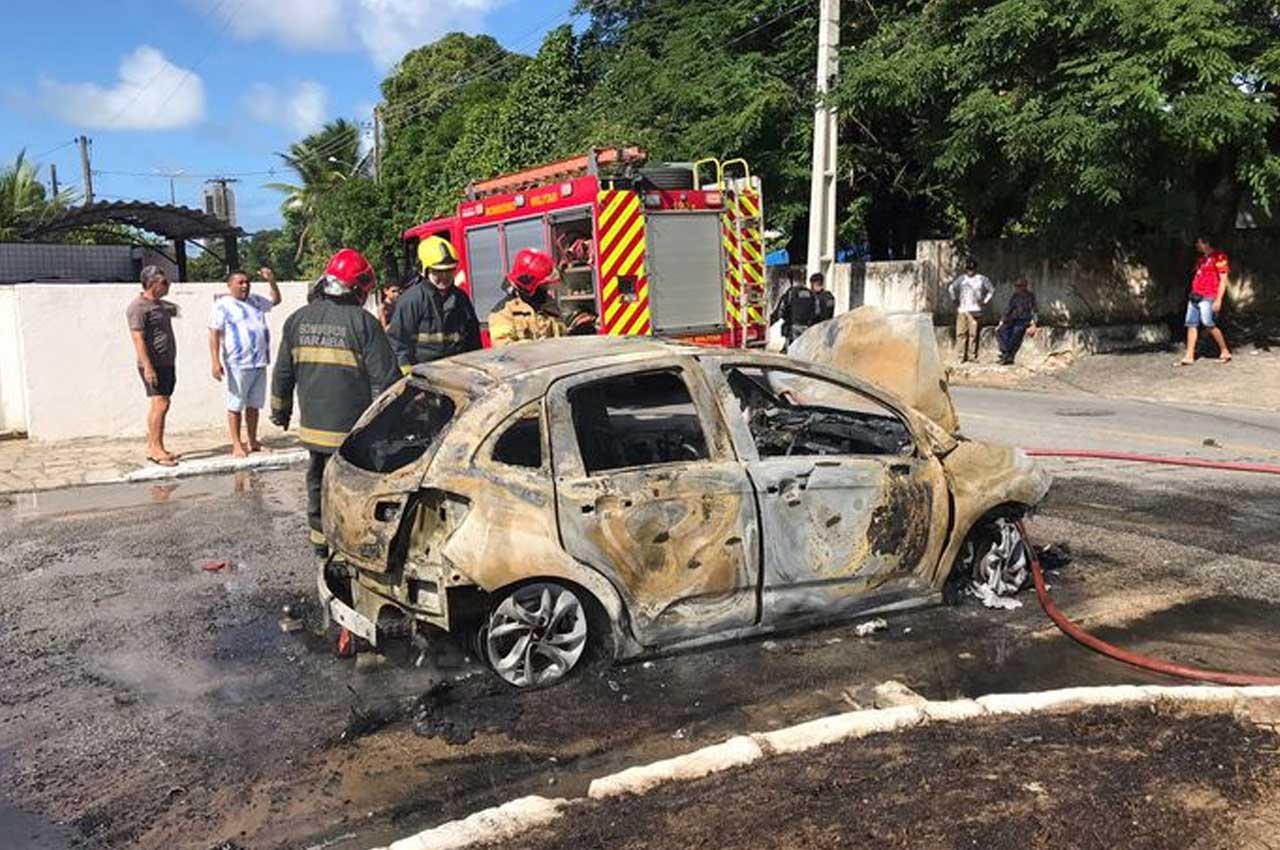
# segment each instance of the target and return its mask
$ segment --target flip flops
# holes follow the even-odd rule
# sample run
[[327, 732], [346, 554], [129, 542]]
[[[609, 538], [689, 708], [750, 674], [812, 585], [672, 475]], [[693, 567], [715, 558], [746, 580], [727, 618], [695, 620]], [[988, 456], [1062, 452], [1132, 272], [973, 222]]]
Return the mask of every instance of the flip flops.
[[165, 467], [174, 467], [178, 466], [177, 460], [172, 458], [166, 457], [157, 458], [148, 456], [147, 460], [154, 464]]

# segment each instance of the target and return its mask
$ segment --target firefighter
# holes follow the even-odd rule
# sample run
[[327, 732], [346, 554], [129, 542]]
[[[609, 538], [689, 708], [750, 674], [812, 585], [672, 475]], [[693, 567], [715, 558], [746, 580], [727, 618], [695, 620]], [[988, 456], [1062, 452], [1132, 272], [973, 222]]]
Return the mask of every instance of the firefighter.
[[328, 554], [321, 523], [321, 486], [325, 464], [370, 402], [399, 378], [394, 354], [377, 317], [361, 307], [376, 279], [368, 261], [354, 249], [343, 249], [334, 254], [313, 290], [316, 298], [287, 318], [272, 379], [271, 422], [286, 430], [290, 423], [295, 387], [301, 409], [299, 439], [310, 453], [307, 481], [310, 542], [322, 558]]
[[793, 284], [783, 296], [775, 307], [770, 317], [770, 325], [781, 319], [783, 336], [785, 340], [783, 351], [810, 326], [816, 322], [817, 306], [813, 291], [805, 284]]
[[415, 364], [429, 362], [452, 355], [481, 348], [480, 325], [469, 296], [453, 284], [458, 261], [456, 251], [448, 241], [438, 236], [431, 236], [419, 243], [417, 253], [421, 268], [421, 282], [410, 286], [399, 298], [386, 331], [402, 373], [408, 373]]
[[510, 293], [494, 307], [488, 318], [490, 338], [494, 347], [525, 341], [566, 336], [567, 330], [558, 306], [548, 289], [556, 282], [553, 277], [554, 264], [550, 256], [544, 252], [527, 248], [517, 253], [506, 279], [510, 287]]

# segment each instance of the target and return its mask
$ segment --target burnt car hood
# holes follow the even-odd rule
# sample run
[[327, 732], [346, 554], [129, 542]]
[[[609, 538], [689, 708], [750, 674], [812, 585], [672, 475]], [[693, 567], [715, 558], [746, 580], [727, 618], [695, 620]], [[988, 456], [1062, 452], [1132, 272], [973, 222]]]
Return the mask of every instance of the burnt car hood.
[[793, 356], [833, 368], [874, 384], [924, 415], [947, 432], [956, 433], [960, 423], [946, 383], [947, 374], [935, 339], [931, 317], [924, 314], [887, 314], [874, 306], [863, 306], [811, 327], [790, 346], [789, 353]]

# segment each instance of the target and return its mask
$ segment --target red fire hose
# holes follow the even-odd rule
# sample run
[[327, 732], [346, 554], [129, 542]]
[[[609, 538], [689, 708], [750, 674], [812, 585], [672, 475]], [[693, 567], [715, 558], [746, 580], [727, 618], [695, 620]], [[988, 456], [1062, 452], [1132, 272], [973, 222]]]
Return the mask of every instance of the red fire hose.
[[[1063, 633], [1088, 648], [1128, 665], [1154, 672], [1185, 679], [1237, 686], [1280, 686], [1280, 677], [1259, 676], [1221, 672], [1186, 666], [1131, 652], [1115, 646], [1089, 633], [1068, 618], [1059, 610], [1048, 594], [1039, 559], [1031, 545], [1024, 526], [1020, 521], [1018, 525], [1031, 557], [1031, 566], [1037, 596], [1046, 614]], [[1116, 452], [1077, 450], [1027, 450], [1027, 455], [1041, 457], [1062, 457], [1106, 459], [1280, 475], [1280, 465], [1226, 463], [1186, 458], [1173, 458]]]

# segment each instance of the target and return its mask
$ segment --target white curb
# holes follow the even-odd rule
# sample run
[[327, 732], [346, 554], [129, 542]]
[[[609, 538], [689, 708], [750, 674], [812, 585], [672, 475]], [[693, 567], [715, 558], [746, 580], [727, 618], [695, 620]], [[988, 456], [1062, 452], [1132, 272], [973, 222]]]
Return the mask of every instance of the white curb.
[[593, 781], [589, 786], [588, 798], [601, 799], [626, 793], [641, 794], [665, 782], [679, 780], [690, 780], [751, 763], [766, 755], [761, 746], [751, 736], [738, 736], [722, 743], [706, 747], [682, 756], [628, 769]]
[[453, 821], [395, 842], [383, 850], [455, 850], [482, 841], [494, 842], [521, 836], [526, 830], [551, 822], [559, 816], [561, 808], [570, 801], [562, 799], [549, 799], [537, 796], [526, 796], [496, 807], [477, 812], [462, 820]]
[[[1123, 685], [1071, 688], [1026, 694], [994, 694], [977, 698], [841, 713], [767, 733], [738, 736], [678, 757], [631, 768], [591, 781], [587, 798], [597, 801], [625, 794], [642, 794], [666, 782], [692, 780], [781, 754], [802, 752], [838, 742], [923, 724], [960, 721], [986, 716], [1063, 713], [1101, 706], [1172, 703], [1229, 712], [1257, 701], [1280, 700], [1280, 687], [1172, 686]], [[586, 800], [529, 796], [433, 828], [376, 850], [453, 850], [520, 837], [530, 828], [546, 825], [565, 814], [565, 809]]]
[[264, 469], [281, 468], [305, 462], [309, 456], [306, 450], [299, 449], [267, 454], [251, 455], [247, 458], [221, 457], [183, 462], [179, 461], [178, 465], [170, 467], [151, 465], [126, 474], [117, 481], [129, 483], [153, 481], [201, 475], [223, 473], [251, 469]]

